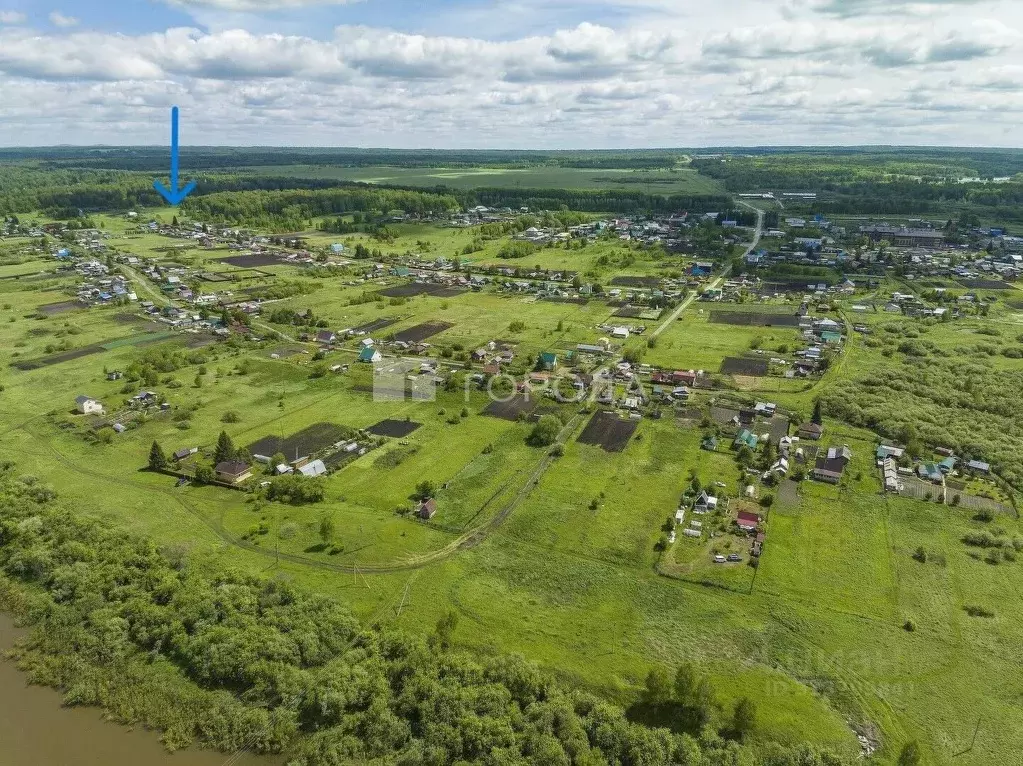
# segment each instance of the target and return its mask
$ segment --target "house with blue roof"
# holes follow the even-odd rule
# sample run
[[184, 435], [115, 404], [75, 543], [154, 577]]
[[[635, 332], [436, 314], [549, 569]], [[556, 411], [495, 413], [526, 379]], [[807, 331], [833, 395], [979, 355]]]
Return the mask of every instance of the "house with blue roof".
[[740, 449], [744, 446], [746, 446], [755, 451], [758, 445], [758, 440], [757, 436], [747, 429], [743, 429], [737, 436], [733, 443], [733, 448]]

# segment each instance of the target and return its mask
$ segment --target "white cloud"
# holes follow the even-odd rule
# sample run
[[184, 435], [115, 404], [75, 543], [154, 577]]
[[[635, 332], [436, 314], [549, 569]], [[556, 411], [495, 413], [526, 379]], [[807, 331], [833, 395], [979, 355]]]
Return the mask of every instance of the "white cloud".
[[[65, 29], [45, 32], [17, 26], [0, 27], [0, 118], [5, 140], [31, 144], [68, 142], [149, 143], [163, 141], [168, 106], [177, 102], [183, 110], [183, 140], [203, 143], [431, 146], [639, 146], [795, 143], [997, 143], [1014, 140], [1007, 131], [1023, 114], [1023, 9], [1013, 0], [928, 4], [927, 20], [882, 17], [871, 0], [721, 0], [696, 12], [673, 0], [495, 0], [495, 14], [529, 13], [531, 23], [507, 27], [529, 31], [494, 39], [456, 23], [434, 25], [439, 34], [353, 25], [315, 31], [294, 22], [307, 16], [283, 12], [307, 0], [174, 0], [177, 4], [219, 10], [229, 24], [129, 34]], [[543, 23], [546, 7], [560, 15], [574, 9], [569, 23]], [[901, 13], [915, 13], [920, 3], [890, 4]], [[251, 12], [271, 8], [282, 12], [259, 20]]]
[[12, 25], [24, 23], [27, 19], [26, 14], [16, 11], [0, 10], [0, 24], [5, 24]]
[[290, 10], [298, 8], [316, 5], [345, 5], [359, 2], [363, 0], [163, 0], [170, 5], [187, 8], [204, 8], [236, 12], [260, 12]]
[[48, 16], [50, 22], [55, 26], [62, 28], [68, 28], [76, 26], [79, 23], [77, 18], [65, 15], [58, 11], [52, 11]]

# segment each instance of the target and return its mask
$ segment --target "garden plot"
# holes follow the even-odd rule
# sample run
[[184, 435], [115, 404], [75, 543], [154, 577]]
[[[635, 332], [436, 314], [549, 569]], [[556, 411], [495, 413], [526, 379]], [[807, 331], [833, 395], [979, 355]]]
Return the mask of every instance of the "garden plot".
[[743, 326], [786, 327], [799, 327], [799, 317], [794, 314], [751, 312], [739, 312], [712, 310], [710, 320], [713, 323]]
[[723, 361], [721, 367], [721, 373], [726, 374], [740, 375], [752, 377], [764, 377], [768, 375], [769, 366], [767, 360], [730, 357], [726, 357]]
[[353, 328], [353, 332], [361, 334], [367, 334], [372, 333], [390, 326], [396, 323], [398, 319], [393, 319], [382, 318]]
[[310, 426], [287, 437], [268, 435], [246, 447], [254, 455], [269, 457], [279, 453], [290, 459], [310, 456], [340, 441], [353, 438], [355, 434], [354, 429], [337, 424], [322, 422]]
[[594, 415], [578, 438], [579, 443], [598, 446], [608, 452], [622, 452], [628, 444], [632, 436], [638, 427], [639, 421], [633, 419], [623, 420], [613, 413], [599, 412]]
[[423, 295], [446, 298], [454, 297], [462, 294], [467, 291], [461, 288], [451, 287], [445, 285], [418, 283], [402, 285], [386, 288], [379, 291], [380, 295], [391, 298], [406, 297], [412, 297]]
[[422, 424], [409, 420], [401, 420], [385, 419], [364, 430], [369, 433], [378, 436], [382, 436], [394, 438], [402, 438], [406, 437], [421, 427]]
[[658, 319], [661, 315], [661, 311], [657, 309], [652, 309], [640, 306], [624, 305], [616, 310], [613, 314], [614, 317], [623, 318], [628, 318], [643, 319], [651, 321]]
[[393, 339], [398, 342], [415, 343], [421, 342], [433, 336], [443, 332], [455, 326], [450, 323], [437, 321], [416, 325], [395, 334]]
[[657, 288], [660, 284], [662, 280], [658, 277], [646, 277], [624, 276], [621, 276], [612, 278], [611, 284], [615, 286], [645, 288]]
[[37, 308], [38, 312], [48, 317], [58, 315], [70, 311], [87, 308], [83, 304], [77, 301], [65, 301], [42, 305]]
[[1012, 288], [1009, 284], [1000, 280], [976, 279], [962, 279], [958, 282], [965, 287], [973, 289], [998, 290], [1007, 290]]
[[288, 262], [281, 256], [276, 254], [258, 253], [260, 254], [254, 254], [231, 256], [223, 259], [219, 262], [226, 263], [241, 268], [256, 268], [268, 266], [284, 265]]
[[537, 397], [516, 396], [506, 401], [494, 400], [484, 409], [484, 414], [510, 421], [515, 421], [522, 417], [528, 417], [536, 410], [540, 403]]

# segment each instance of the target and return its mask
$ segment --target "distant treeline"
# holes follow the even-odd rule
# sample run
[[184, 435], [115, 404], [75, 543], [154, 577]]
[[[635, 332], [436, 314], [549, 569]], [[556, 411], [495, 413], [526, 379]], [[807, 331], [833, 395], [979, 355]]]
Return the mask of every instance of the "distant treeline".
[[1006, 151], [912, 150], [890, 151], [807, 151], [800, 153], [771, 154], [695, 160], [693, 164], [701, 173], [720, 181], [732, 192], [798, 190], [818, 193], [815, 201], [786, 200], [786, 208], [814, 213], [865, 215], [931, 214], [943, 216], [954, 210], [971, 212], [1000, 221], [1023, 221], [1023, 183], [1017, 180], [999, 183], [960, 183], [961, 179], [1002, 177], [1010, 178], [1023, 171], [1023, 152]]
[[[674, 167], [685, 158], [683, 150], [642, 150], [630, 151], [608, 150], [534, 151], [524, 150], [427, 150], [279, 148], [229, 148], [185, 147], [180, 150], [183, 165], [201, 172], [250, 166], [277, 166], [310, 164], [322, 166], [359, 167], [387, 166], [412, 168], [421, 167], [532, 167], [541, 166], [602, 169], [653, 169]], [[0, 161], [40, 161], [47, 167], [57, 169], [66, 167], [158, 172], [165, 171], [168, 164], [168, 149], [152, 147], [91, 149], [72, 147], [0, 150]]]

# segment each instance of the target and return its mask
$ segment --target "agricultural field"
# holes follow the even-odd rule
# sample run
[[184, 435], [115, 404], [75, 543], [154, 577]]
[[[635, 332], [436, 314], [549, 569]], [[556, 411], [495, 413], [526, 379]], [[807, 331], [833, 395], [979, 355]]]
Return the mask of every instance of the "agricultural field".
[[502, 168], [498, 167], [468, 168], [333, 167], [318, 165], [285, 165], [238, 168], [238, 172], [256, 175], [305, 179], [351, 181], [374, 184], [428, 187], [444, 186], [456, 189], [483, 187], [555, 188], [560, 189], [602, 189], [625, 188], [660, 194], [693, 193], [720, 193], [723, 187], [716, 181], [689, 168], [642, 170], [627, 170], [549, 167], [523, 168]]
[[[275, 585], [350, 608], [359, 625], [383, 641], [396, 629], [487, 659], [520, 653], [562, 685], [594, 694], [621, 710], [629, 725], [661, 724], [678, 736], [694, 732], [649, 707], [649, 671], [693, 662], [714, 688], [710, 725], [724, 733], [732, 710], [744, 698], [757, 706], [757, 728], [733, 743], [755, 758], [807, 742], [851, 761], [894, 766], [905, 743], [917, 741], [926, 763], [942, 766], [1009, 763], [1023, 747], [1019, 694], [1023, 533], [1016, 509], [1020, 482], [1018, 391], [1023, 382], [1023, 299], [1015, 283], [966, 285], [936, 277], [933, 286], [976, 295], [955, 319], [920, 318], [885, 310], [893, 291], [913, 289], [912, 281], [891, 273], [872, 289], [810, 298], [811, 321], [833, 328], [818, 369], [794, 375], [815, 331], [798, 317], [803, 295], [768, 296], [758, 285], [710, 300], [709, 291], [738, 276], [739, 259], [717, 257], [713, 275], [693, 272], [700, 255], [603, 235], [505, 258], [521, 230], [483, 234], [483, 223], [460, 229], [441, 221], [394, 222], [389, 230], [332, 235], [317, 228], [328, 216], [310, 216], [285, 244], [271, 230], [219, 236], [207, 246], [174, 230], [169, 210], [141, 209], [162, 234], [112, 212], [94, 214], [99, 247], [87, 253], [73, 235], [4, 239], [0, 256], [0, 451], [23, 487], [52, 488], [61, 503], [114, 529], [141, 534], [196, 570], [271, 577]], [[563, 168], [317, 167], [273, 166], [274, 177], [358, 180], [385, 186], [542, 185], [592, 189], [608, 183], [684, 192], [721, 191], [689, 170], [622, 171]], [[876, 453], [880, 445], [905, 447], [900, 476], [908, 485], [920, 466], [962, 457], [922, 491], [886, 492]], [[80, 299], [81, 284], [117, 275], [136, 298]], [[109, 265], [101, 278], [82, 274], [91, 261]], [[68, 265], [54, 256], [65, 241], [76, 252]], [[512, 278], [493, 274], [485, 266], [520, 268]], [[104, 411], [86, 412], [79, 396], [101, 403]], [[271, 169], [253, 164], [241, 172], [265, 176]]]

